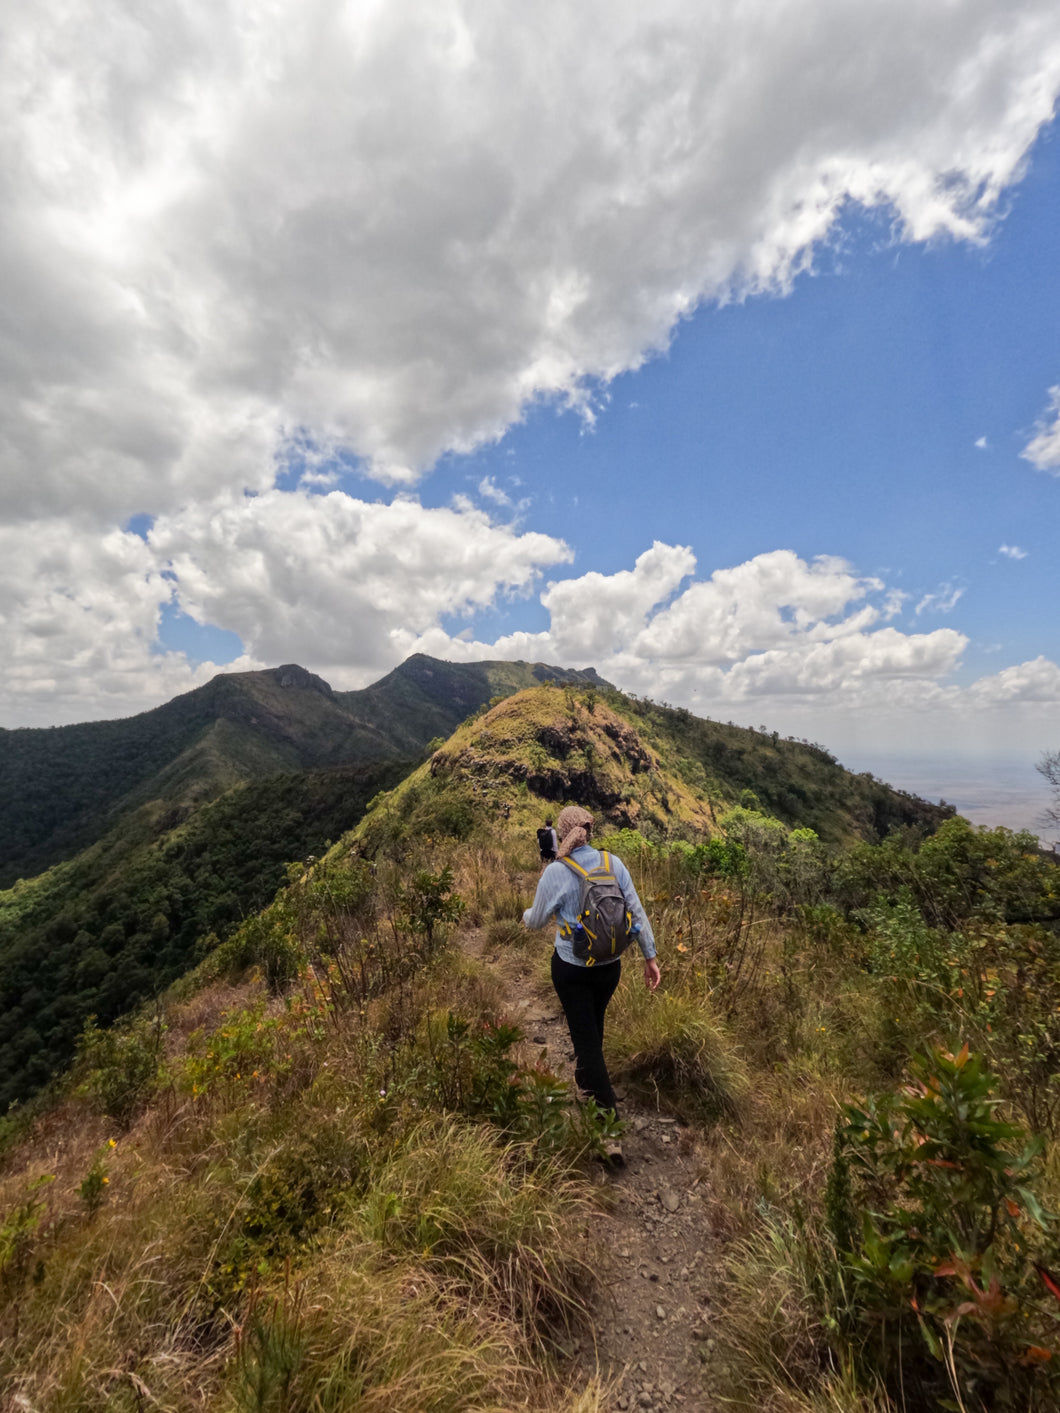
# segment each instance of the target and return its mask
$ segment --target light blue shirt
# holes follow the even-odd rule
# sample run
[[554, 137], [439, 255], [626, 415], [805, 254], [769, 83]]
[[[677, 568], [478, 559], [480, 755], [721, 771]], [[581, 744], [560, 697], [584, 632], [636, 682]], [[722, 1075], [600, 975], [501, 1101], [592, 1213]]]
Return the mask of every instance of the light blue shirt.
[[[555, 917], [558, 924], [555, 939], [555, 949], [563, 961], [582, 967], [586, 963], [574, 955], [570, 938], [562, 937], [559, 928], [566, 924], [569, 929], [577, 921], [581, 892], [581, 881], [576, 873], [558, 860], [547, 865], [540, 876], [533, 904], [523, 915], [524, 925], [530, 929], [542, 928]], [[615, 855], [609, 855], [612, 869], [634, 921], [642, 928], [636, 938], [645, 961], [656, 956], [656, 950], [651, 926], [626, 867]], [[589, 870], [599, 865], [601, 853], [590, 845], [582, 845], [572, 851], [570, 857], [584, 869]]]

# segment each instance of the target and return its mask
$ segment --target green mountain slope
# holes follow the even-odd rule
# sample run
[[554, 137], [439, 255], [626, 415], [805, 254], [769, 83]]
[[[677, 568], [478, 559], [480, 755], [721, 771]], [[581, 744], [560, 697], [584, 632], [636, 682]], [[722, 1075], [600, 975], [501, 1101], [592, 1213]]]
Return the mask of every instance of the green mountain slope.
[[532, 685], [546, 677], [585, 683], [599, 682], [595, 674], [521, 663], [448, 664], [418, 654], [368, 689], [336, 694], [325, 681], [295, 664], [259, 672], [224, 674], [156, 709], [131, 718], [44, 729], [0, 730], [0, 887], [31, 876], [94, 843], [132, 811], [153, 800], [192, 805], [215, 797], [240, 781], [357, 762], [392, 760], [419, 754], [432, 737], [448, 735], [465, 716], [497, 694]]
[[157, 710], [129, 720], [0, 735], [0, 836], [8, 851], [5, 880], [15, 885], [0, 894], [0, 1113], [14, 1099], [25, 1099], [67, 1063], [87, 1016], [94, 1015], [104, 1024], [158, 992], [191, 966], [201, 938], [226, 932], [266, 903], [283, 880], [283, 863], [317, 852], [358, 821], [369, 798], [407, 775], [427, 743], [493, 697], [548, 677], [594, 685], [597, 675], [521, 663], [448, 664], [417, 656], [363, 692], [335, 694], [323, 680], [294, 665], [258, 673], [224, 675]]
[[[47, 733], [55, 748], [44, 759], [44, 779], [54, 783], [52, 809], [65, 798], [58, 766], [95, 740], [101, 752], [86, 751], [65, 796], [82, 802], [78, 828], [109, 824], [79, 852], [0, 895], [0, 1107], [29, 1095], [66, 1063], [88, 1014], [105, 1024], [165, 987], [191, 965], [203, 937], [225, 933], [268, 900], [283, 880], [283, 863], [318, 852], [359, 820], [369, 799], [407, 776], [429, 740], [445, 735], [448, 741], [398, 792], [399, 806], [377, 812], [370, 824], [385, 839], [404, 832], [459, 833], [454, 823], [488, 807], [531, 831], [544, 801], [576, 799], [601, 813], [610, 826], [635, 828], [652, 837], [696, 839], [713, 832], [719, 812], [752, 796], [786, 824], [810, 827], [825, 841], [878, 840], [896, 827], [929, 833], [951, 812], [844, 770], [820, 747], [695, 718], [688, 712], [626, 698], [595, 676], [536, 665], [491, 663], [456, 666], [420, 656], [362, 692], [338, 694], [298, 667], [218, 678], [201, 690], [133, 721]], [[41, 851], [73, 836], [55, 829], [36, 846]], [[31, 766], [35, 743], [18, 758], [22, 778]], [[38, 825], [47, 819], [41, 790]], [[480, 716], [452, 729], [478, 707]]]

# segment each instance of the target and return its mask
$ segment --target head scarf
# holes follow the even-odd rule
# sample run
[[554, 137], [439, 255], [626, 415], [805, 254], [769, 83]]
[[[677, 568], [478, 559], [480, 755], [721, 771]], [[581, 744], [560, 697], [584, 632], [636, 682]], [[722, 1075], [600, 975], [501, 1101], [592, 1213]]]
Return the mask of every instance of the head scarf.
[[556, 858], [565, 858], [576, 848], [589, 842], [589, 837], [594, 823], [593, 816], [583, 808], [573, 805], [565, 807], [560, 813], [555, 826], [560, 843]]

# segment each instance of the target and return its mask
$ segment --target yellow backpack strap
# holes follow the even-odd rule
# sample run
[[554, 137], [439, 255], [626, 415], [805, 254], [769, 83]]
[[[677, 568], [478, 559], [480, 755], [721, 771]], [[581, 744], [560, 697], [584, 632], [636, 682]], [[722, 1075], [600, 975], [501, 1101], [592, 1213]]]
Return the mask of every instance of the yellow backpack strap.
[[557, 861], [566, 865], [583, 878], [588, 877], [587, 871], [575, 861], [569, 857], [565, 857]]
[[601, 851], [601, 860], [600, 867], [607, 872], [611, 872], [611, 869], [608, 851]]

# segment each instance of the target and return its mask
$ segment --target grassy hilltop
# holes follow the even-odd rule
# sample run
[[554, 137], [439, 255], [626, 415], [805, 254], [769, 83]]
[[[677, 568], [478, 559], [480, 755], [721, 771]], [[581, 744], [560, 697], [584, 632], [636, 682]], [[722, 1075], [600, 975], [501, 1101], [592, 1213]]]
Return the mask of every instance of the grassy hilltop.
[[[539, 688], [501, 701], [461, 727], [397, 787], [375, 795], [360, 823], [319, 859], [289, 868], [287, 886], [165, 996], [161, 1008], [85, 1038], [74, 1074], [46, 1112], [6, 1120], [0, 1176], [0, 1382], [8, 1407], [40, 1410], [464, 1410], [610, 1411], [620, 1396], [570, 1356], [608, 1306], [595, 1283], [621, 1190], [591, 1178], [601, 1128], [519, 1038], [503, 975], [542, 977], [549, 947], [517, 924], [538, 876], [531, 826], [568, 797], [592, 803], [604, 834], [630, 865], [653, 919], [665, 978], [656, 997], [624, 980], [612, 1008], [608, 1064], [630, 1101], [675, 1118], [700, 1184], [693, 1236], [702, 1256], [687, 1317], [703, 1335], [700, 1384], [685, 1406], [799, 1413], [1057, 1408], [1060, 1306], [1038, 1270], [1057, 1272], [1060, 1195], [1060, 876], [1027, 836], [981, 829], [854, 777], [823, 830], [779, 806], [805, 789], [809, 817], [842, 781], [820, 749], [706, 723], [597, 689]], [[738, 749], [773, 753], [756, 801], [716, 766]], [[881, 838], [873, 823], [893, 811], [898, 828]]]

